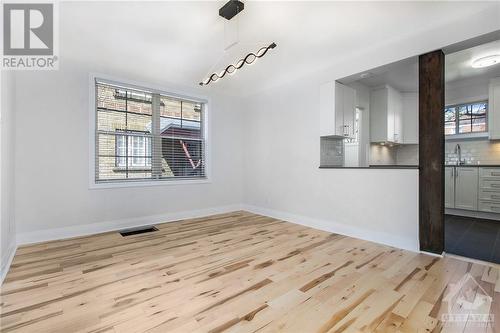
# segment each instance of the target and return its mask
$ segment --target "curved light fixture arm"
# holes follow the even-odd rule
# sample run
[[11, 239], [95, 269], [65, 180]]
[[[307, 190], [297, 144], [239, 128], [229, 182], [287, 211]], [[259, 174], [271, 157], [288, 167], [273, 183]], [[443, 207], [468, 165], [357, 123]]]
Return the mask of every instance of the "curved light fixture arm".
[[239, 60], [236, 64], [230, 64], [223, 70], [219, 73], [213, 73], [203, 81], [198, 84], [204, 86], [216, 81], [222, 78], [227, 74], [233, 74], [237, 70], [241, 68], [246, 64], [249, 65], [259, 58], [263, 57], [269, 50], [274, 48], [277, 46], [273, 41], [269, 46], [263, 47], [255, 53], [252, 52], [248, 54], [243, 58]]

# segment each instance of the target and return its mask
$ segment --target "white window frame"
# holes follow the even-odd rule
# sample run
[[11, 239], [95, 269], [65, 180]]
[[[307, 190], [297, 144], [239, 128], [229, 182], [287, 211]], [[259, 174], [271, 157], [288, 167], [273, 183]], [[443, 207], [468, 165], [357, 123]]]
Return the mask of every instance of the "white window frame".
[[[108, 75], [95, 73], [89, 74], [89, 97], [88, 101], [89, 117], [89, 189], [121, 188], [126, 187], [138, 187], [180, 185], [197, 184], [204, 184], [211, 183], [211, 144], [210, 113], [211, 99], [192, 91], [182, 91], [168, 87], [160, 87], [129, 80], [117, 78]], [[166, 96], [198, 102], [204, 104], [202, 125], [204, 133], [205, 153], [204, 159], [205, 173], [205, 178], [181, 179], [177, 179], [173, 178], [157, 180], [123, 181], [118, 180], [114, 182], [96, 182], [96, 167], [95, 163], [96, 159], [96, 107], [95, 84], [95, 80], [114, 85], [125, 85], [130, 88], [135, 88], [141, 90], [146, 90]]]
[[457, 105], [474, 103], [484, 101], [488, 101], [488, 108], [486, 117], [487, 129], [485, 132], [476, 132], [456, 134], [449, 135], [445, 135], [445, 141], [462, 140], [466, 140], [483, 139], [489, 137], [489, 132], [490, 128], [489, 123], [489, 99], [488, 95], [480, 95], [466, 98], [462, 98], [455, 100], [450, 101], [445, 105], [445, 109], [448, 107]]

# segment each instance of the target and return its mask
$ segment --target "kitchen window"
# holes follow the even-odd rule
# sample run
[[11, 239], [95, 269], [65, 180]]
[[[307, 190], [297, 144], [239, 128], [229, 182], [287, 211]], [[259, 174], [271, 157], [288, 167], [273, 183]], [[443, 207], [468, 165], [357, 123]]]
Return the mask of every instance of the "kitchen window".
[[471, 134], [472, 133], [482, 133], [487, 132], [487, 125], [488, 101], [479, 101], [481, 102], [467, 103], [449, 106], [446, 107], [444, 112], [445, 124], [445, 135]]
[[94, 183], [128, 183], [132, 182], [206, 179], [205, 159], [205, 118], [206, 102], [173, 96], [165, 92], [140, 88], [94, 79], [95, 99], [95, 166]]

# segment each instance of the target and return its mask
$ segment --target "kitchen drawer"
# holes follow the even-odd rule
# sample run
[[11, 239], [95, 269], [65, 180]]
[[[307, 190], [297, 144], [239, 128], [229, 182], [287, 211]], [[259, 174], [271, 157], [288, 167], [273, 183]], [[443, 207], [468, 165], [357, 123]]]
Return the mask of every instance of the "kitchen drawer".
[[479, 183], [479, 188], [482, 189], [486, 189], [500, 192], [500, 177], [497, 181], [497, 179], [485, 178], [480, 178]]
[[483, 167], [479, 168], [479, 176], [481, 177], [496, 178], [500, 179], [500, 168], [490, 168]]
[[479, 211], [487, 212], [500, 213], [500, 203], [498, 203], [487, 201], [479, 200]]
[[500, 204], [500, 191], [490, 190], [480, 189], [479, 192], [479, 200], [485, 200], [494, 202]]

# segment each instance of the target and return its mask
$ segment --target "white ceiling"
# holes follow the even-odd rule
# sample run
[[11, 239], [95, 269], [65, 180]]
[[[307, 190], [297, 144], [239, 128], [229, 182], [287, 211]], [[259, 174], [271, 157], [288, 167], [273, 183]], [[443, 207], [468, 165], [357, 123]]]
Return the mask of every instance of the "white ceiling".
[[[412, 57], [400, 61], [379, 67], [362, 73], [359, 73], [337, 80], [342, 83], [347, 84], [356, 81], [371, 88], [387, 84], [402, 92], [418, 92], [418, 57]], [[458, 83], [463, 80], [475, 78], [485, 81], [491, 78], [500, 76], [500, 64], [484, 68], [473, 68], [471, 65], [473, 60], [489, 55], [500, 54], [500, 40], [491, 42], [445, 55], [445, 80], [447, 84]], [[369, 75], [363, 79], [362, 75]]]
[[483, 68], [473, 68], [471, 65], [473, 61], [479, 58], [491, 55], [500, 55], [500, 40], [499, 40], [446, 55], [445, 67], [446, 79], [447, 82], [453, 82], [469, 78], [476, 77], [492, 78], [500, 75], [500, 64]]
[[474, 13], [499, 7], [493, 2], [301, 2], [246, 2], [244, 11], [237, 16], [239, 26], [240, 44], [230, 50], [229, 54], [224, 55], [224, 19], [218, 16], [218, 10], [225, 1], [206, 1], [202, 2], [60, 2], [60, 43], [61, 63], [73, 61], [104, 66], [112, 75], [115, 70], [125, 69], [132, 75], [136, 73], [155, 81], [194, 86], [204, 78], [210, 69], [219, 70], [249, 52], [275, 41], [278, 46], [255, 64], [245, 68], [207, 88], [238, 95], [257, 91], [262, 82], [279, 84], [321, 69], [342, 57], [395, 38], [410, 35]]
[[[355, 74], [340, 80], [339, 81], [345, 84], [348, 84], [356, 81], [371, 88], [381, 86], [386, 84], [391, 86], [401, 92], [418, 92], [418, 57], [413, 57], [370, 70], [363, 73]], [[370, 76], [361, 79], [361, 74]]]

